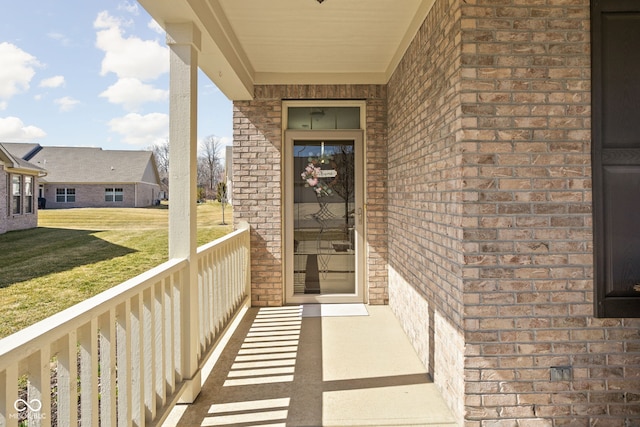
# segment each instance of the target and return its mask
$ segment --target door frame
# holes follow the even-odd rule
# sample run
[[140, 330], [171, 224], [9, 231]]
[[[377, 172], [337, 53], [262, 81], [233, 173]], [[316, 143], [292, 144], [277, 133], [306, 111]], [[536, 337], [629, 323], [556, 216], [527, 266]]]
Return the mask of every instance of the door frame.
[[[365, 156], [364, 131], [360, 129], [352, 130], [285, 130], [283, 149], [283, 202], [283, 251], [284, 257], [283, 270], [284, 284], [284, 298], [285, 304], [317, 303], [367, 303], [366, 272], [366, 240], [365, 236], [366, 228], [365, 197], [365, 173], [364, 162]], [[355, 194], [356, 217], [355, 226], [355, 294], [294, 294], [294, 250], [293, 246], [294, 220], [294, 187], [293, 182], [294, 166], [293, 145], [295, 140], [318, 141], [329, 141], [350, 140], [354, 141], [355, 169], [355, 177], [356, 181]]]

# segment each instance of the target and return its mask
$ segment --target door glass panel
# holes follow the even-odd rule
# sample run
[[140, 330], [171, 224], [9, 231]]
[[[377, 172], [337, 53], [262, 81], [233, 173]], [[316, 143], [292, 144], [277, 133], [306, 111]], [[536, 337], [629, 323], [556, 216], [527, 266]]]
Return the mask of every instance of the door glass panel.
[[355, 223], [355, 161], [353, 141], [332, 141], [328, 142], [308, 141], [294, 141], [294, 234], [294, 294], [354, 294], [356, 290]]

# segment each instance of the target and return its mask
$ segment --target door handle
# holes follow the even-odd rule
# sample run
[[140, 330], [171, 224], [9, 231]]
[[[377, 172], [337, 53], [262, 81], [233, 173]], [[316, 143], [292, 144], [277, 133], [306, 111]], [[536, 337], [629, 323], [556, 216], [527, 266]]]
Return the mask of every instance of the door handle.
[[358, 222], [359, 225], [362, 225], [362, 220], [363, 210], [362, 208], [358, 208], [357, 210]]

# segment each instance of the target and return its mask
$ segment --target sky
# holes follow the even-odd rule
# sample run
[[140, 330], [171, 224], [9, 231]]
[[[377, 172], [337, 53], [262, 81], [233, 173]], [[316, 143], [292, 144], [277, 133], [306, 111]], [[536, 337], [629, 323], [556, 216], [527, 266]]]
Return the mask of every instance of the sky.
[[[66, 0], [62, 2], [47, 0], [0, 0], [0, 142], [23, 142], [38, 143], [43, 146], [88, 146], [122, 150], [140, 150], [168, 140], [169, 51], [165, 42], [165, 33], [136, 1], [106, 0]], [[198, 77], [198, 140], [214, 135], [225, 144], [232, 144], [232, 104], [201, 71]]]

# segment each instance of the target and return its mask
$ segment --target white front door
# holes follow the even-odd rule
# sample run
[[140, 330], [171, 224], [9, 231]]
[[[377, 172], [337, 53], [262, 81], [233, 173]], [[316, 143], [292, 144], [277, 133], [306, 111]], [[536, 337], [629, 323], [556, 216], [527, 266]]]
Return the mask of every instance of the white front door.
[[286, 303], [318, 303], [365, 302], [364, 287], [364, 254], [363, 153], [363, 134], [361, 130], [323, 130], [319, 131], [286, 131], [285, 138], [285, 235], [284, 249], [285, 257]]

